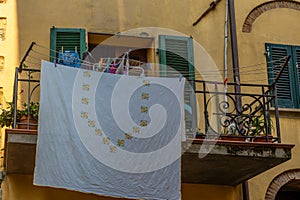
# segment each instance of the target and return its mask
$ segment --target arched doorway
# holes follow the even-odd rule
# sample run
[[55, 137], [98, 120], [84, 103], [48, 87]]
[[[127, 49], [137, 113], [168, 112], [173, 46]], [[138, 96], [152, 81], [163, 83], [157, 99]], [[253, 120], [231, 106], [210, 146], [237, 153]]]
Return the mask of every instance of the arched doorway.
[[280, 188], [276, 195], [275, 200], [299, 200], [300, 198], [300, 180], [294, 180], [289, 182]]
[[267, 190], [265, 198], [267, 200], [296, 200], [300, 199], [300, 169], [293, 169], [295, 170], [290, 170], [283, 173], [274, 178], [270, 184]]

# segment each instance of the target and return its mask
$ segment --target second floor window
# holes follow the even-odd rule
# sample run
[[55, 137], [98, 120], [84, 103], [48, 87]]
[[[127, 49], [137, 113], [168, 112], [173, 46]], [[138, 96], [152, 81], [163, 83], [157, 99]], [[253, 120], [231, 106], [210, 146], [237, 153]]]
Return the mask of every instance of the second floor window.
[[275, 44], [271, 44], [267, 43], [266, 48], [268, 67], [268, 74], [269, 84], [272, 84], [274, 80], [278, 74], [281, 68], [280, 66], [284, 63], [286, 57], [290, 55], [291, 57], [288, 65], [283, 72], [283, 73], [279, 79], [277, 85], [277, 91], [278, 103], [279, 107], [284, 108], [300, 108], [300, 71], [299, 67], [300, 61], [300, 46], [283, 45]]
[[50, 47], [51, 51], [50, 53], [51, 59], [49, 60], [54, 61], [54, 59], [58, 58], [58, 52], [62, 50], [65, 51], [76, 51], [78, 52], [81, 59], [82, 59], [82, 56], [86, 49], [86, 33], [85, 29], [71, 28], [57, 28], [53, 27], [50, 31]]
[[191, 81], [195, 80], [194, 62], [193, 39], [189, 37], [175, 36], [163, 35], [159, 35], [159, 55], [161, 75], [167, 77], [171, 77], [178, 76], [179, 73], [185, 77], [187, 81], [185, 85], [184, 102], [185, 100], [185, 124], [187, 133], [194, 132], [197, 128], [197, 117], [196, 98], [193, 91], [195, 88], [195, 84]]

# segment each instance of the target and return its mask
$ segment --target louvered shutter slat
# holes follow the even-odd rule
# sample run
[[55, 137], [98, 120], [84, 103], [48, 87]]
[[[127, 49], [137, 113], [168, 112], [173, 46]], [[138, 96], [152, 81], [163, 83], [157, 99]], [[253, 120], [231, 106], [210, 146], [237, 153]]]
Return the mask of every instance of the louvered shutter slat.
[[[295, 97], [293, 93], [292, 85], [293, 81], [292, 66], [288, 65], [290, 66], [285, 67], [285, 68], [277, 83], [277, 95], [279, 107], [288, 108], [292, 108], [294, 107]], [[268, 63], [268, 69], [269, 83], [272, 84], [274, 80], [277, 76], [278, 75], [282, 65], [285, 61], [284, 58], [292, 53], [289, 46], [284, 45], [266, 44], [266, 46], [268, 53], [267, 59]]]
[[[166, 65], [166, 69], [167, 73], [163, 75], [170, 77], [177, 77], [181, 74], [188, 80], [194, 80], [194, 75], [193, 66], [191, 67], [193, 60], [189, 59], [189, 56], [192, 57], [192, 47], [189, 42], [189, 38], [182, 38], [175, 39], [171, 36], [160, 36], [160, 63]], [[185, 85], [184, 101], [186, 105], [189, 105], [192, 109], [192, 114], [186, 112], [185, 119], [185, 125], [188, 132], [196, 128], [197, 126], [197, 119], [195, 97], [193, 91], [193, 86], [187, 81]]]
[[296, 85], [295, 89], [297, 92], [297, 103], [298, 107], [296, 108], [300, 108], [300, 68], [299, 70], [300, 64], [300, 48], [298, 45], [297, 47], [293, 47], [293, 59], [295, 67], [295, 79]]
[[66, 50], [71, 50], [73, 51], [77, 49], [77, 51], [82, 59], [82, 54], [84, 53], [86, 46], [85, 30], [83, 29], [62, 28], [51, 28], [50, 36], [51, 38], [50, 39], [51, 43], [50, 44], [50, 48], [54, 51], [51, 51], [51, 60], [53, 61], [58, 56], [58, 52], [63, 49]]

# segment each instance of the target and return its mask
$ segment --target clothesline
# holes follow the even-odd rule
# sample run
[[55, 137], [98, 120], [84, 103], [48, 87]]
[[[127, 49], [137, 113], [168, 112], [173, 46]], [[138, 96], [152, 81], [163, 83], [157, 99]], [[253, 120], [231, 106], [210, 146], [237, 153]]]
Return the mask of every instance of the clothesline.
[[129, 58], [129, 51], [124, 53], [121, 57], [109, 58], [111, 57], [105, 58], [100, 58], [99, 62], [89, 62], [90, 58], [95, 60], [89, 52], [85, 52], [86, 54], [86, 58], [81, 60], [77, 51], [62, 51], [64, 50], [59, 51], [55, 50], [36, 44], [35, 47], [37, 47], [54, 52], [58, 55], [56, 56], [50, 55], [50, 56], [40, 50], [36, 48], [32, 48], [30, 52], [26, 58], [25, 62], [29, 63], [30, 65], [39, 66], [37, 61], [46, 60], [51, 61], [55, 63], [62, 64], [74, 67], [78, 67], [97, 71], [122, 74], [126, 74], [130, 75], [128, 71], [133, 69], [138, 70], [142, 76], [146, 73], [144, 69], [147, 65], [147, 63], [132, 59]]
[[[183, 70], [177, 71], [170, 67], [171, 70], [163, 70], [159, 67], [155, 68], [150, 67], [154, 64], [143, 62], [129, 58], [129, 51], [122, 54], [121, 56], [113, 58], [100, 58], [98, 62], [94, 59], [92, 54], [89, 52], [85, 52], [85, 59], [80, 59], [79, 55], [75, 60], [73, 64], [81, 67], [87, 69], [103, 72], [115, 73], [120, 74], [130, 74], [126, 71], [131, 70], [136, 75], [138, 74], [143, 75], [149, 71], [151, 73], [160, 73], [164, 74], [166, 73], [170, 76], [194, 76], [196, 79], [201, 78], [213, 78], [222, 77], [225, 70], [221, 69], [215, 70], [209, 70], [209, 67], [206, 67], [197, 72], [193, 73], [187, 70]], [[47, 60], [62, 64], [72, 62], [72, 60], [70, 61], [71, 56], [67, 54], [63, 57], [58, 55], [63, 52], [55, 50], [49, 48], [38, 44], [36, 44], [29, 54], [25, 62], [29, 63], [29, 65], [34, 66], [40, 67], [39, 61], [43, 60]], [[245, 66], [240, 66], [240, 76], [248, 77], [242, 81], [248, 82], [251, 75], [256, 76], [254, 75], [264, 73], [272, 69], [277, 69], [282, 66], [280, 64], [284, 61], [286, 57], [282, 57], [281, 59], [274, 60], [267, 62], [267, 64], [273, 64], [273, 66], [266, 66], [262, 68], [257, 68], [261, 65], [266, 64], [266, 63], [262, 63]], [[56, 53], [56, 56], [50, 55], [41, 49]], [[228, 72], [229, 77], [234, 72]], [[89, 61], [93, 59], [93, 62]], [[276, 74], [276, 71], [273, 73]]]
[[[123, 59], [122, 57], [111, 57], [113, 58], [108, 57], [106, 58], [102, 58], [104, 63], [107, 63], [109, 61], [119, 61]], [[52, 49], [49, 48], [38, 44], [35, 45], [37, 46], [50, 51], [58, 54], [62, 51], [59, 51]], [[97, 62], [91, 62], [84, 59], [80, 59], [79, 57], [78, 61], [81, 61], [79, 62], [92, 66]], [[146, 63], [133, 59], [127, 58], [129, 59], [131, 63], [135, 63], [137, 65], [138, 63], [139, 67], [141, 65], [146, 65]], [[87, 56], [89, 56], [95, 60], [93, 57], [90, 53], [90, 52], [87, 51], [82, 53], [87, 53]], [[33, 49], [32, 51], [39, 54], [46, 56], [49, 56], [49, 55], [42, 54], [39, 52], [38, 52]], [[55, 56], [50, 56], [53, 59], [59, 59]], [[123, 53], [125, 54], [131, 52], [129, 51], [127, 52]], [[67, 56], [69, 55], [65, 56], [70, 58], [72, 56]]]

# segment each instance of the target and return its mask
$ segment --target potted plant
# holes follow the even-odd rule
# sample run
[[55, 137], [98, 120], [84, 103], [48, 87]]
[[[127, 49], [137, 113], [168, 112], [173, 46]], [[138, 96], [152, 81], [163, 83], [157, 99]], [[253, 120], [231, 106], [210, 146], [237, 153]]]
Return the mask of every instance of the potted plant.
[[[22, 108], [16, 110], [16, 121], [19, 129], [37, 129], [37, 123], [39, 112], [39, 103], [37, 102], [31, 102], [29, 105], [25, 103], [22, 104]], [[13, 126], [14, 118], [14, 106], [13, 102], [7, 102], [7, 107], [1, 109], [0, 120], [0, 126], [3, 127], [11, 127]]]
[[245, 141], [247, 138], [242, 135], [241, 134], [238, 128], [240, 128], [237, 126], [239, 126], [243, 127], [243, 123], [241, 123], [238, 125], [235, 124], [238, 123], [233, 120], [227, 119], [229, 120], [225, 121], [226, 124], [227, 125], [222, 128], [220, 138], [221, 140], [236, 141]]
[[[267, 118], [266, 122], [265, 121], [261, 113], [260, 115], [253, 118], [252, 123], [251, 136], [254, 136], [253, 141], [256, 142], [267, 142], [267, 138], [268, 138], [268, 142], [272, 142], [273, 141], [273, 137], [271, 134], [271, 132], [273, 128], [273, 124], [271, 119], [269, 118]], [[267, 128], [268, 130], [268, 136], [267, 133]], [[265, 122], [266, 124], [266, 126], [265, 127]]]
[[[246, 121], [242, 121], [237, 125], [233, 122], [231, 121], [228, 126], [224, 127], [222, 130], [221, 138], [224, 140], [230, 140], [245, 141], [266, 142], [266, 140], [267, 128], [269, 133], [268, 138], [268, 142], [272, 141], [271, 129], [273, 128], [271, 119], [268, 118], [266, 122], [265, 123], [264, 117], [262, 113], [258, 114], [260, 115], [255, 115], [250, 118], [250, 119]], [[241, 134], [242, 131], [244, 131], [244, 135]], [[238, 127], [239, 126], [240, 130], [238, 132]]]
[[23, 129], [32, 129], [37, 130], [38, 125], [39, 107], [39, 102], [30, 102], [30, 104], [24, 103], [22, 105], [22, 110], [18, 110], [19, 112], [20, 118], [18, 122], [18, 128]]
[[[6, 108], [2, 108], [1, 110], [0, 119], [0, 125], [2, 128], [5, 127], [12, 127], [14, 119], [14, 106], [13, 102], [7, 102], [7, 106]], [[16, 114], [17, 120], [18, 121], [19, 121], [21, 116], [21, 114], [19, 110], [17, 110], [17, 116]]]

